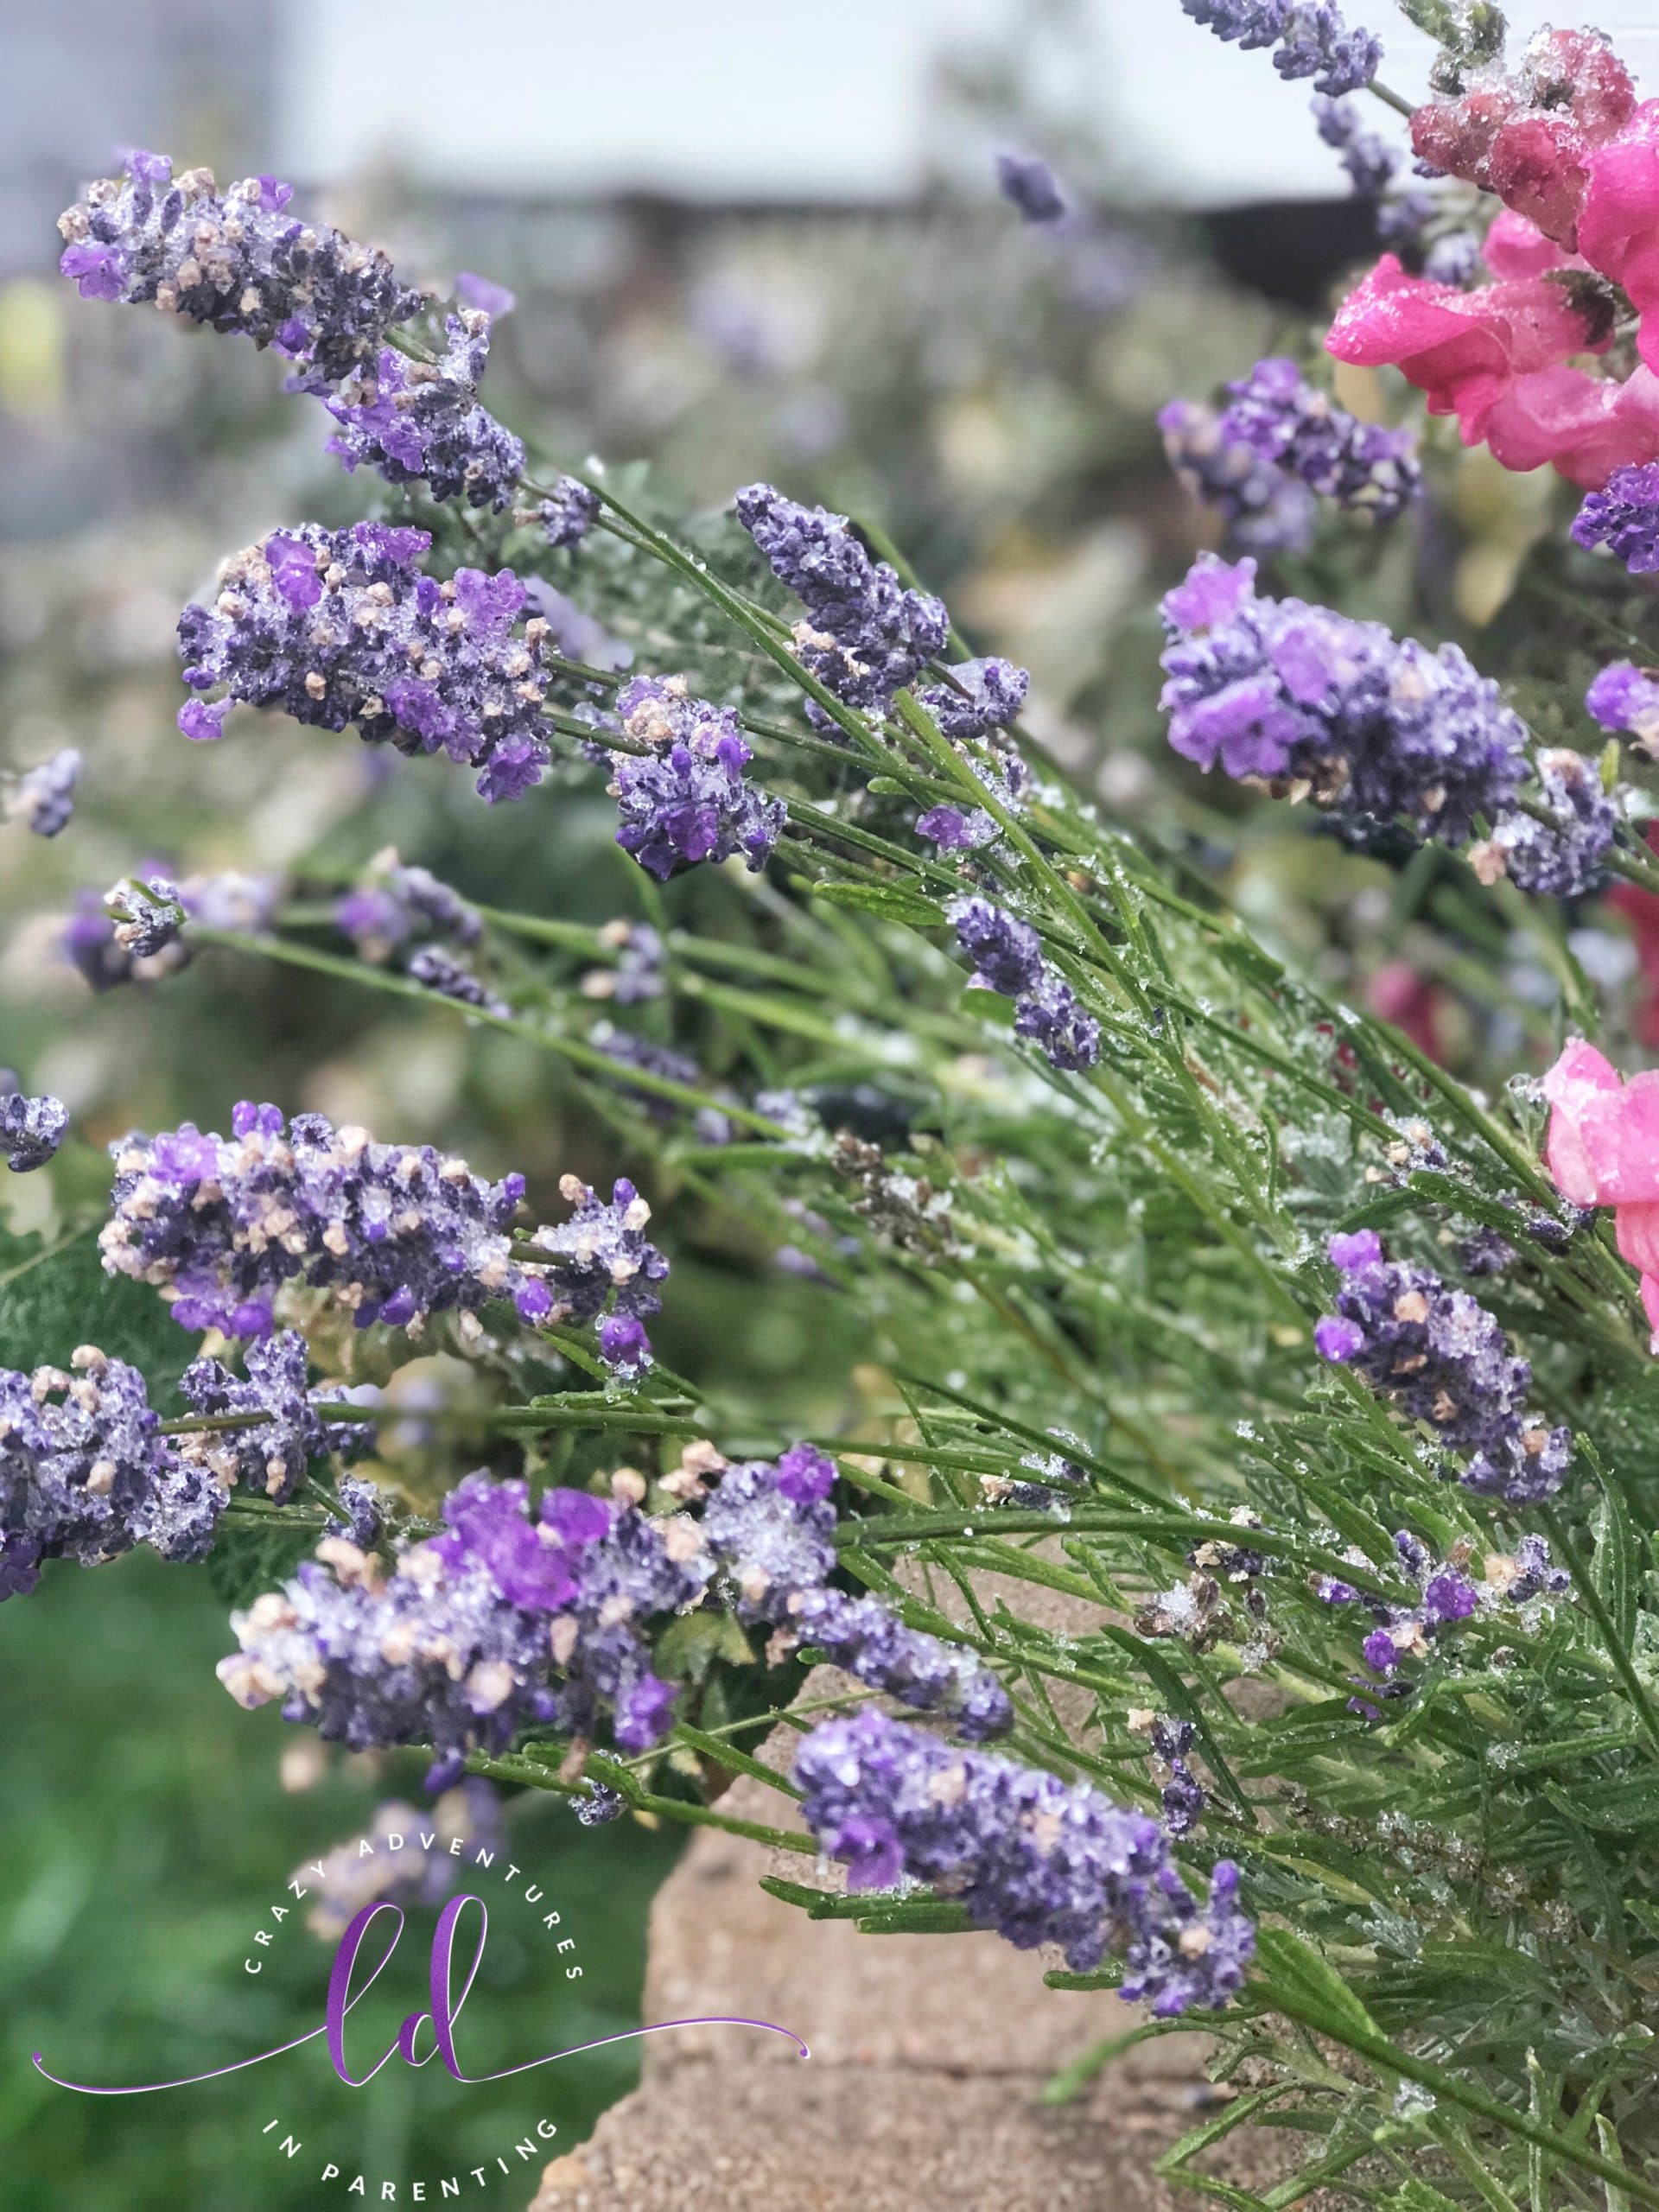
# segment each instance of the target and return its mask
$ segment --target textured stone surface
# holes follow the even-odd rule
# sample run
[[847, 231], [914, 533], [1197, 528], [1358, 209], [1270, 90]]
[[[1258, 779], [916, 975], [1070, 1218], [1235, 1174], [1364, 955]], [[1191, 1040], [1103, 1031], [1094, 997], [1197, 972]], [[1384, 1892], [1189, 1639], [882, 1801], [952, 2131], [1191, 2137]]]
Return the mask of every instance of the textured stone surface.
[[[684, 2031], [646, 2040], [641, 2088], [605, 2116], [590, 2144], [549, 2166], [532, 2212], [926, 2212], [957, 2207], [1007, 2212], [1169, 2212], [1198, 2201], [1154, 2179], [1152, 2163], [1208, 2106], [1198, 2037], [1173, 2035], [1131, 2050], [1072, 2104], [1055, 2110], [1039, 2102], [1045, 2081], [1085, 2047], [1131, 2024], [1134, 2015], [1114, 1996], [1058, 1994], [1042, 1986], [1046, 1961], [986, 1936], [868, 1937], [844, 1922], [814, 1922], [758, 1888], [769, 1870], [798, 1882], [819, 1880], [810, 1859], [702, 1830], [658, 1897], [653, 1913], [645, 2012], [647, 2020], [724, 2012], [772, 2021], [796, 2031], [812, 2049], [806, 2063], [782, 2039], [728, 2028]], [[787, 1827], [784, 1799], [747, 1781], [722, 1801], [722, 1808]], [[1246, 2183], [1283, 2169], [1259, 2142], [1233, 2151], [1226, 2171]], [[785, 1765], [793, 1738], [782, 1730], [766, 1749], [770, 1764]]]

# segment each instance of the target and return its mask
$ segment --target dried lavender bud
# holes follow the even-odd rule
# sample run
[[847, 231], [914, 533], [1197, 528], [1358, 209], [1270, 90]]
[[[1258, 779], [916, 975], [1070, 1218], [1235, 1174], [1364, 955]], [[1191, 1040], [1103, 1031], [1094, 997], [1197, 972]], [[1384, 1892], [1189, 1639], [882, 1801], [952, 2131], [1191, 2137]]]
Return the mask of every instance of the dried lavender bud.
[[620, 1817], [626, 1808], [626, 1800], [618, 1790], [590, 1778], [585, 1783], [586, 1795], [577, 1799], [575, 1807], [577, 1820], [581, 1825], [589, 1827], [606, 1825]]
[[67, 825], [73, 814], [74, 795], [83, 764], [79, 751], [63, 747], [45, 761], [12, 779], [0, 801], [0, 813], [7, 823], [22, 823], [34, 834], [47, 838], [55, 837]]
[[159, 1431], [142, 1374], [94, 1347], [82, 1346], [73, 1357], [73, 1375], [42, 1367], [30, 1376], [0, 1369], [0, 1599], [32, 1591], [43, 1559], [64, 1556], [87, 1566], [103, 1563], [145, 1541], [170, 1560], [200, 1560], [210, 1548], [227, 1491], [202, 1468], [184, 1463]]
[[733, 710], [691, 697], [684, 677], [664, 678], [636, 678], [619, 694], [615, 706], [624, 734], [655, 749], [648, 757], [613, 752], [610, 757], [620, 821], [615, 842], [661, 881], [705, 860], [721, 861], [741, 854], [752, 873], [762, 868], [787, 819], [784, 803], [747, 785], [741, 772], [753, 756]]
[[[1522, 1608], [1542, 1599], [1560, 1599], [1571, 1589], [1571, 1573], [1552, 1566], [1548, 1544], [1537, 1535], [1524, 1538], [1516, 1555], [1492, 1554], [1485, 1560], [1484, 1579], [1476, 1582], [1459, 1566], [1435, 1560], [1419, 1540], [1405, 1530], [1395, 1536], [1395, 1551], [1402, 1565], [1420, 1587], [1416, 1602], [1402, 1605], [1365, 1596], [1344, 1584], [1322, 1585], [1318, 1593], [1328, 1605], [1362, 1605], [1374, 1623], [1360, 1645], [1366, 1667], [1396, 1694], [1412, 1686], [1393, 1681], [1406, 1661], [1423, 1658], [1444, 1635], [1479, 1613], [1499, 1607]], [[1350, 1702], [1375, 1719], [1376, 1711], [1364, 1706], [1363, 1691], [1378, 1686], [1360, 1682], [1361, 1695]]]
[[218, 194], [211, 172], [199, 168], [174, 177], [167, 157], [137, 151], [128, 157], [124, 175], [98, 181], [59, 220], [66, 245], [59, 266], [86, 298], [152, 304], [190, 321], [248, 335], [259, 347], [273, 345], [322, 384], [343, 378], [372, 356], [390, 327], [417, 312], [422, 296], [401, 283], [384, 253], [356, 245], [324, 225], [306, 225], [286, 214], [292, 188], [270, 176], [245, 179]]
[[435, 365], [410, 361], [390, 347], [381, 349], [372, 369], [366, 366], [323, 402], [341, 429], [326, 442], [348, 473], [366, 463], [393, 485], [423, 482], [433, 499], [461, 498], [469, 505], [500, 511], [509, 505], [524, 466], [524, 448], [477, 400], [490, 344], [490, 317], [467, 309], [447, 318], [447, 351]]
[[269, 537], [226, 563], [214, 607], [187, 606], [178, 624], [185, 683], [195, 693], [226, 687], [216, 702], [193, 697], [179, 713], [179, 728], [198, 742], [219, 737], [232, 702], [278, 707], [302, 723], [338, 731], [354, 722], [365, 742], [390, 742], [405, 754], [445, 752], [452, 760], [477, 768], [476, 789], [490, 803], [520, 798], [538, 780], [550, 757], [543, 727], [548, 625], [536, 618], [515, 630], [528, 593], [511, 569], [491, 575], [465, 567], [442, 584], [421, 571], [431, 538], [423, 531], [361, 522], [334, 533], [309, 523]]
[[62, 1102], [50, 1095], [29, 1096], [23, 1093], [12, 1070], [0, 1068], [0, 1151], [11, 1172], [21, 1173], [38, 1170], [56, 1154], [68, 1128], [69, 1114]]
[[843, 516], [790, 502], [770, 486], [756, 483], [736, 493], [736, 514], [780, 582], [803, 601], [808, 620], [796, 627], [796, 645], [803, 664], [829, 690], [850, 706], [880, 712], [949, 645], [950, 617], [939, 599], [903, 587], [889, 563], [873, 561]]
[[1354, 1365], [1376, 1390], [1431, 1427], [1443, 1446], [1468, 1458], [1458, 1478], [1467, 1488], [1519, 1504], [1539, 1503], [1558, 1491], [1573, 1457], [1571, 1430], [1547, 1427], [1526, 1408], [1532, 1373], [1528, 1362], [1511, 1354], [1501, 1325], [1468, 1292], [1452, 1289], [1430, 1270], [1388, 1260], [1379, 1236], [1365, 1231], [1332, 1238], [1329, 1254], [1341, 1277], [1335, 1316], [1321, 1320], [1314, 1332], [1317, 1351], [1325, 1361]]
[[333, 1456], [349, 1458], [365, 1450], [373, 1438], [368, 1424], [326, 1421], [316, 1411], [308, 1382], [306, 1340], [293, 1331], [256, 1340], [246, 1348], [246, 1379], [238, 1377], [216, 1358], [200, 1357], [184, 1370], [179, 1389], [194, 1413], [208, 1417], [257, 1414], [264, 1418], [248, 1427], [188, 1433], [177, 1441], [181, 1455], [203, 1465], [224, 1484], [238, 1482], [281, 1504], [288, 1503], [302, 1485], [311, 1461]]
[[992, 1752], [961, 1750], [918, 1728], [869, 1710], [821, 1725], [803, 1743], [794, 1770], [805, 1792], [802, 1811], [823, 1850], [847, 1864], [849, 1890], [891, 1887], [905, 1877], [938, 1884], [963, 1902], [973, 1919], [1022, 1948], [1053, 1942], [1075, 1972], [1095, 1970], [1109, 1947], [1121, 1950], [1126, 1965], [1120, 1993], [1165, 2018], [1195, 2007], [1217, 2008], [1237, 1991], [1254, 1948], [1254, 1929], [1236, 1903], [1237, 1869], [1224, 1859], [1215, 1866], [1207, 1908], [1201, 1908], [1177, 1872], [1165, 1831], [1152, 1818], [1116, 1807], [1088, 1783], [1069, 1783]]

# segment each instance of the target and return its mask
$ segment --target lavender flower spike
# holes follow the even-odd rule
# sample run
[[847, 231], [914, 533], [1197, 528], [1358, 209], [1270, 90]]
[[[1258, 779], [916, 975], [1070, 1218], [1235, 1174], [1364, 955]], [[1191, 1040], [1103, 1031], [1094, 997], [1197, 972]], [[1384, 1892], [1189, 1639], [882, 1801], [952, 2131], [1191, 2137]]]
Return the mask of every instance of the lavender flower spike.
[[49, 839], [59, 835], [73, 817], [75, 791], [83, 764], [80, 753], [73, 748], [61, 748], [41, 763], [16, 777], [0, 799], [0, 813], [7, 823], [22, 822], [33, 834]]
[[1605, 545], [1632, 574], [1649, 574], [1659, 569], [1659, 462], [1626, 466], [1612, 472], [1604, 490], [1589, 493], [1572, 528], [1573, 539], [1587, 550]]
[[1166, 683], [1161, 698], [1173, 748], [1185, 758], [1235, 778], [1285, 779], [1358, 833], [1402, 817], [1423, 837], [1454, 846], [1467, 842], [1478, 815], [1496, 823], [1507, 814], [1529, 772], [1523, 724], [1455, 645], [1432, 652], [1413, 639], [1396, 640], [1385, 627], [1295, 601], [1257, 598], [1253, 561], [1230, 566], [1206, 554], [1165, 601]]
[[1586, 692], [1586, 709], [1603, 728], [1613, 733], [1631, 735], [1649, 750], [1659, 746], [1659, 678], [1626, 660], [1611, 664], [1596, 677]]
[[187, 1433], [177, 1440], [181, 1454], [204, 1466], [224, 1484], [239, 1483], [283, 1505], [301, 1486], [311, 1460], [330, 1457], [348, 1458], [365, 1450], [374, 1433], [368, 1423], [327, 1422], [316, 1411], [308, 1383], [307, 1342], [295, 1331], [251, 1343], [245, 1354], [246, 1378], [238, 1378], [218, 1359], [203, 1357], [185, 1370], [179, 1389], [193, 1412], [206, 1416], [259, 1414], [265, 1417], [247, 1427]]
[[296, 1116], [289, 1125], [275, 1108], [244, 1102], [234, 1109], [231, 1139], [200, 1133], [192, 1124], [151, 1140], [133, 1136], [117, 1145], [111, 1216], [99, 1239], [106, 1271], [149, 1282], [172, 1302], [175, 1317], [184, 1327], [255, 1337], [270, 1329], [274, 1299], [288, 1281], [330, 1290], [353, 1312], [356, 1324], [416, 1326], [432, 1311], [474, 1309], [496, 1298], [516, 1297], [527, 1319], [548, 1312], [554, 1302], [542, 1268], [527, 1269], [512, 1260], [508, 1230], [524, 1195], [520, 1176], [492, 1185], [431, 1148], [378, 1144], [361, 1128], [336, 1128], [321, 1115]]
[[1432, 1429], [1438, 1441], [1466, 1459], [1457, 1478], [1470, 1489], [1516, 1504], [1539, 1503], [1559, 1490], [1573, 1459], [1573, 1433], [1566, 1427], [1549, 1428], [1526, 1408], [1532, 1372], [1527, 1361], [1513, 1355], [1498, 1321], [1467, 1292], [1452, 1289], [1429, 1269], [1389, 1260], [1376, 1231], [1332, 1237], [1329, 1255], [1340, 1276], [1335, 1314], [1318, 1323], [1315, 1347], [1325, 1361], [1354, 1366], [1375, 1389]]
[[1307, 486], [1262, 460], [1251, 446], [1228, 435], [1222, 418], [1211, 407], [1179, 398], [1167, 403], [1157, 417], [1169, 464], [1186, 491], [1221, 518], [1230, 550], [1263, 554], [1304, 552], [1313, 540], [1317, 500]]
[[353, 721], [367, 743], [391, 742], [406, 754], [446, 753], [452, 760], [477, 769], [477, 791], [490, 803], [519, 798], [537, 782], [550, 758], [542, 715], [550, 679], [544, 663], [550, 629], [538, 616], [517, 627], [528, 593], [514, 572], [461, 569], [442, 583], [422, 572], [431, 538], [417, 529], [360, 522], [333, 533], [309, 523], [272, 535], [226, 563], [213, 607], [187, 606], [178, 625], [185, 683], [194, 694], [226, 688], [216, 702], [194, 697], [179, 713], [180, 730], [196, 741], [218, 738], [232, 702], [278, 707], [304, 724], [340, 731]]
[[1263, 461], [1283, 471], [1343, 508], [1369, 512], [1378, 523], [1395, 520], [1421, 494], [1421, 475], [1413, 434], [1363, 423], [1308, 384], [1294, 361], [1273, 357], [1258, 362], [1248, 378], [1229, 385], [1231, 399], [1219, 426], [1224, 441], [1245, 446]]
[[959, 950], [975, 963], [975, 984], [1014, 1000], [1015, 1033], [1038, 1045], [1054, 1067], [1073, 1072], [1094, 1065], [1099, 1054], [1099, 1024], [1080, 1005], [1068, 983], [1044, 960], [1036, 931], [982, 898], [973, 896], [956, 901], [946, 912], [956, 928]]
[[59, 266], [86, 298], [156, 305], [192, 321], [245, 334], [299, 362], [312, 379], [332, 384], [372, 359], [388, 328], [416, 313], [422, 295], [401, 283], [384, 253], [353, 243], [326, 226], [306, 224], [287, 214], [292, 188], [268, 175], [245, 179], [218, 193], [210, 170], [195, 168], [174, 177], [167, 157], [137, 151], [129, 156], [124, 175], [99, 181], [59, 220], [66, 245]]
[[1068, 202], [1050, 165], [1040, 159], [1007, 152], [997, 155], [995, 167], [999, 191], [1028, 224], [1046, 226], [1059, 223], [1068, 213]]
[[87, 1566], [101, 1563], [146, 1541], [168, 1559], [199, 1560], [209, 1548], [227, 1491], [207, 1470], [187, 1464], [159, 1431], [141, 1373], [93, 1346], [82, 1346], [72, 1357], [73, 1374], [43, 1366], [30, 1376], [0, 1369], [0, 1599], [31, 1591], [44, 1558], [66, 1556]]
[[1237, 1869], [1224, 1859], [1215, 1866], [1207, 1907], [1200, 1907], [1176, 1870], [1166, 1834], [1154, 1818], [1119, 1808], [1087, 1783], [1069, 1784], [995, 1753], [964, 1750], [869, 1709], [818, 1726], [800, 1746], [794, 1773], [805, 1791], [802, 1811], [823, 1850], [848, 1865], [850, 1890], [892, 1887], [903, 1877], [939, 1884], [964, 1904], [975, 1922], [1026, 1949], [1052, 1942], [1075, 1972], [1093, 1972], [1110, 1947], [1122, 1952], [1125, 1970], [1120, 1993], [1165, 2018], [1197, 2007], [1218, 2008], [1237, 1992], [1254, 1948], [1254, 1929], [1237, 1903]]
[[751, 872], [762, 868], [786, 821], [785, 804], [747, 785], [742, 772], [753, 756], [734, 710], [691, 697], [683, 677], [636, 678], [621, 690], [615, 704], [626, 735], [654, 749], [647, 757], [613, 752], [613, 784], [620, 818], [615, 842], [661, 881], [705, 860], [721, 861], [741, 854]]
[[1374, 78], [1382, 56], [1381, 41], [1365, 29], [1349, 29], [1333, 0], [1179, 0], [1184, 12], [1225, 41], [1236, 43], [1245, 49], [1274, 47], [1274, 67], [1287, 79], [1313, 77], [1317, 92], [1336, 99], [1361, 88]]
[[323, 403], [341, 428], [326, 445], [349, 473], [366, 463], [395, 486], [423, 481], [435, 500], [459, 497], [470, 505], [500, 511], [510, 504], [524, 465], [524, 448], [477, 400], [490, 346], [490, 317], [469, 308], [447, 319], [447, 353], [435, 365], [411, 362], [391, 348], [382, 348], [372, 371], [366, 367]]
[[890, 564], [871, 559], [844, 516], [791, 502], [769, 485], [754, 484], [736, 493], [736, 514], [780, 582], [803, 601], [808, 620], [796, 627], [796, 645], [804, 666], [848, 705], [880, 712], [949, 645], [949, 615], [939, 599], [903, 587]]
[[30, 1173], [43, 1166], [57, 1153], [68, 1128], [69, 1113], [62, 1102], [51, 1095], [29, 1096], [22, 1092], [11, 1070], [0, 1068], [0, 1152], [12, 1173]]

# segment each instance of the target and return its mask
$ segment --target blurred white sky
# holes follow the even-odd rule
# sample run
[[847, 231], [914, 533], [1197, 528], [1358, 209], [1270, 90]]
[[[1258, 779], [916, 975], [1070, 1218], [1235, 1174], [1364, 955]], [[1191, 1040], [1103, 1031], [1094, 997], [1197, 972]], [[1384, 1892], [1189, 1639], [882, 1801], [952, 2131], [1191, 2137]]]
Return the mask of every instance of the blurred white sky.
[[[913, 184], [925, 135], [929, 62], [944, 47], [996, 31], [1014, 16], [1013, 0], [397, 0], [395, 23], [353, 0], [286, 0], [279, 128], [271, 165], [309, 176], [340, 175], [388, 152], [444, 182], [574, 190], [640, 184], [703, 196], [887, 196]], [[1340, 181], [1306, 120], [1307, 86], [1282, 85], [1266, 54], [1227, 48], [1183, 15], [1177, 0], [1092, 0], [1096, 51], [1078, 59], [1122, 152], [1149, 192], [1199, 202], [1278, 193], [1330, 193]], [[1520, 1], [1509, 10], [1517, 31], [1587, 17], [1614, 35], [1648, 92], [1659, 95], [1659, 0]], [[1427, 47], [1386, 0], [1350, 0], [1348, 16], [1378, 29], [1389, 48], [1385, 76], [1414, 98], [1423, 90]]]

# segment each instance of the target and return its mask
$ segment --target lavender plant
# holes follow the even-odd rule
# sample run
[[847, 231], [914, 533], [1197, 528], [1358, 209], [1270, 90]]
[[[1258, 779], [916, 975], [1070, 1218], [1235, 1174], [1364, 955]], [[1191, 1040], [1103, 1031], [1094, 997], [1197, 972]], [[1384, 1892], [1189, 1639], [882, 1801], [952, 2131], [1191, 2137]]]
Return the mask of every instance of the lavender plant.
[[[1254, 933], [1187, 846], [1116, 824], [1069, 783], [1024, 725], [1027, 673], [969, 646], [875, 528], [752, 484], [715, 524], [670, 517], [608, 468], [543, 458], [485, 409], [483, 311], [438, 321], [378, 255], [296, 219], [273, 179], [231, 187], [139, 155], [66, 216], [65, 270], [89, 299], [157, 303], [276, 346], [386, 486], [376, 517], [335, 531], [297, 518], [229, 563], [214, 600], [182, 613], [183, 738], [215, 739], [243, 702], [280, 747], [288, 720], [467, 766], [486, 802], [605, 792], [639, 907], [607, 927], [463, 899], [417, 860], [247, 890], [143, 870], [70, 922], [73, 956], [97, 988], [177, 971], [180, 953], [280, 964], [401, 1001], [416, 1020], [509, 1036], [560, 1063], [629, 1166], [608, 1201], [567, 1175], [564, 1219], [516, 1173], [489, 1179], [444, 1151], [249, 1101], [222, 1138], [189, 1126], [117, 1143], [103, 1265], [153, 1291], [204, 1348], [164, 1419], [138, 1372], [95, 1344], [65, 1374], [0, 1374], [2, 1588], [146, 1541], [175, 1558], [288, 1535], [315, 1554], [241, 1595], [226, 1687], [354, 1748], [416, 1748], [439, 1791], [469, 1776], [563, 1796], [589, 1824], [627, 1811], [734, 1828], [811, 1861], [778, 1895], [877, 1932], [983, 1928], [1050, 1955], [1055, 1991], [1129, 1997], [1056, 2094], [1132, 2039], [1199, 2024], [1233, 2097], [1166, 2156], [1167, 2171], [1252, 2212], [1326, 2190], [1405, 2211], [1659, 2204], [1651, 1997], [1659, 1967], [1656, 1789], [1654, 1380], [1659, 1138], [1654, 1086], [1576, 1046], [1541, 1090], [1527, 1075], [1489, 1095]], [[1164, 416], [1177, 461], [1241, 518], [1296, 517], [1252, 541], [1294, 592], [1205, 554], [1165, 603], [1169, 746], [1419, 879], [1444, 868], [1474, 914], [1523, 918], [1566, 978], [1558, 1035], [1599, 1018], [1569, 932], [1609, 880], [1653, 893], [1638, 753], [1594, 760], [1582, 691], [1529, 678], [1522, 704], [1455, 639], [1428, 645], [1305, 593], [1313, 532], [1371, 561], [1433, 507], [1453, 457], [1337, 407], [1318, 357], [1243, 364], [1224, 415]], [[1639, 320], [1659, 200], [1599, 41], [1558, 42], [1498, 92], [1491, 15], [1411, 7], [1445, 44], [1430, 133], [1453, 175], [1497, 103], [1535, 158], [1480, 156], [1482, 186], [1535, 211], [1536, 245], [1493, 227], [1493, 286], [1384, 267], [1336, 318], [1332, 349], [1376, 347], [1503, 461], [1526, 432], [1591, 496], [1565, 594], [1592, 607], [1594, 544], [1637, 561], [1651, 439], [1628, 357], [1586, 371], [1582, 269], [1519, 308], [1488, 299], [1573, 218], [1576, 249]], [[676, 1372], [677, 1267], [696, 1219], [730, 1224], [757, 1306], [776, 1265], [859, 1313], [861, 1379], [839, 1427]], [[1332, 96], [1378, 86], [1379, 41], [1328, 7], [1182, 2], [1188, 16]], [[397, 1368], [418, 1347], [467, 1376], [423, 1412], [435, 1478], [396, 1480]], [[555, 573], [637, 657], [628, 677], [557, 651], [543, 607]], [[1296, 2169], [1260, 2196], [1204, 2163], [1245, 2123], [1282, 2126]], [[1632, 660], [1599, 679], [1588, 715], [1641, 738], [1655, 678]], [[28, 1166], [58, 1141], [51, 1101], [23, 1101], [8, 1121]], [[384, 1388], [318, 1384], [358, 1341], [376, 1346]], [[720, 1808], [733, 1774], [776, 1794], [776, 1825]]]

